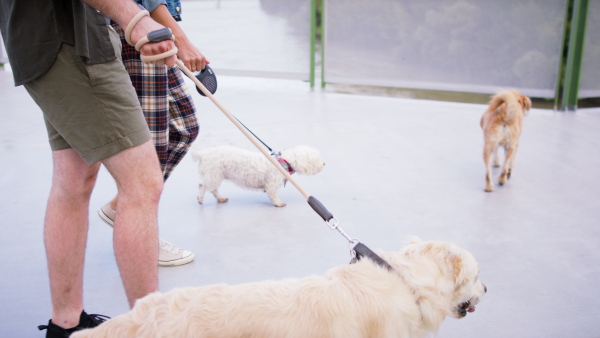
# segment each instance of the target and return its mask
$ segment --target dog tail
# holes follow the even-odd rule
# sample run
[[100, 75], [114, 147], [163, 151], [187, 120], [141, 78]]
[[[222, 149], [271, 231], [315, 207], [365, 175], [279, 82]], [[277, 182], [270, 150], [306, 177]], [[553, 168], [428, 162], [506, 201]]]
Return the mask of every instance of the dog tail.
[[494, 95], [489, 104], [489, 109], [496, 114], [504, 114], [503, 119], [506, 122], [511, 121], [520, 109], [525, 116], [531, 107], [531, 101], [529, 98], [522, 95], [515, 90], [504, 90], [495, 95]]

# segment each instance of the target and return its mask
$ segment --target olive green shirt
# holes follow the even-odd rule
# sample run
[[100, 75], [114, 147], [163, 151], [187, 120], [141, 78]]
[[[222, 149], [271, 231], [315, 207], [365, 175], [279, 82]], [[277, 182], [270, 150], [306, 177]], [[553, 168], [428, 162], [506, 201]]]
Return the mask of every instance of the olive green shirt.
[[82, 57], [86, 64], [96, 64], [114, 60], [116, 56], [110, 41], [108, 30], [104, 16], [86, 3], [80, 0], [0, 0], [0, 28], [13, 73], [16, 86], [35, 80], [46, 73], [53, 64], [63, 42], [75, 47], [76, 54]]

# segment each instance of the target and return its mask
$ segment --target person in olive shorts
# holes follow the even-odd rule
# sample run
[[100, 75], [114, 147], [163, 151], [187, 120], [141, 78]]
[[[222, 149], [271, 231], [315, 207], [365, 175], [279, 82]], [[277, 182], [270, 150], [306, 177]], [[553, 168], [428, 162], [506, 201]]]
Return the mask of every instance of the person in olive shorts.
[[[96, 326], [104, 320], [101, 316], [89, 315], [84, 311], [82, 290], [84, 258], [87, 236], [90, 198], [100, 166], [104, 164], [117, 183], [119, 198], [114, 226], [114, 251], [130, 307], [138, 299], [158, 289], [158, 252], [157, 209], [163, 186], [162, 173], [150, 133], [128, 74], [118, 59], [121, 45], [117, 33], [106, 24], [105, 15], [127, 28], [133, 18], [140, 18], [131, 29], [131, 41], [135, 43], [150, 32], [165, 28], [147, 16], [140, 16], [141, 9], [130, 0], [65, 0], [40, 3], [34, 0], [1, 0], [0, 5], [0, 28], [13, 73], [15, 85], [23, 85], [42, 111], [52, 152], [53, 166], [52, 184], [45, 215], [44, 234], [52, 302], [52, 317], [48, 324], [39, 327], [47, 330], [46, 337], [67, 337], [76, 330]], [[175, 47], [172, 40], [146, 43], [141, 49], [142, 54], [150, 56], [167, 52]], [[176, 56], [168, 56], [155, 62], [174, 66]]]

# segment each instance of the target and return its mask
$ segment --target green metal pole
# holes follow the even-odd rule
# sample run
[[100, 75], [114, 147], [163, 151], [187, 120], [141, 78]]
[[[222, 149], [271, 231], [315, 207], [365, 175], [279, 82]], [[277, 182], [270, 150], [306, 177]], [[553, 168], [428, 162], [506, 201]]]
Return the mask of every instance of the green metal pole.
[[587, 19], [587, 14], [589, 6], [589, 0], [574, 0], [573, 13], [571, 21], [571, 26], [568, 45], [568, 49], [565, 74], [563, 86], [563, 93], [561, 103], [561, 111], [575, 111], [577, 106], [581, 71], [581, 66], [583, 55], [585, 35]]
[[310, 88], [314, 88], [315, 82], [315, 69], [316, 63], [315, 65], [316, 42], [316, 15], [317, 15], [316, 11], [317, 9], [316, 4], [316, 0], [311, 0], [310, 11], [311, 12], [310, 17]]
[[321, 45], [320, 43], [321, 51], [321, 88], [325, 88], [325, 49], [326, 21], [326, 1], [328, 0], [322, 0], [321, 3]]
[[[554, 103], [554, 110], [558, 110], [561, 98], [562, 88], [564, 82], [565, 64], [566, 56], [564, 52], [561, 52], [560, 55], [559, 66], [556, 84], [555, 88]], [[571, 13], [568, 11], [571, 5], [574, 0], [567, 0], [565, 6], [565, 10], [563, 28], [563, 34], [561, 42], [561, 51], [568, 50], [569, 29], [570, 25], [570, 21]]]

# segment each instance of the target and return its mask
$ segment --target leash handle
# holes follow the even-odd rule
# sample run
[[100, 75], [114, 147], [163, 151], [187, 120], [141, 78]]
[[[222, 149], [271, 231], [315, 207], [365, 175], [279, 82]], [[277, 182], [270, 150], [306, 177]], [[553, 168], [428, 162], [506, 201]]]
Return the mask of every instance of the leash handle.
[[329, 222], [334, 217], [331, 212], [329, 212], [321, 202], [311, 195], [308, 199], [309, 204], [315, 212], [321, 216], [325, 222]]
[[226, 116], [256, 147], [284, 176], [288, 181], [292, 183], [305, 198], [309, 199], [310, 195], [305, 191], [279, 163], [274, 157], [269, 154], [266, 150], [238, 120], [223, 106], [220, 103], [210, 92], [193, 74], [184, 64], [181, 60], [177, 60], [176, 63], [181, 69], [210, 100], [223, 112]]

